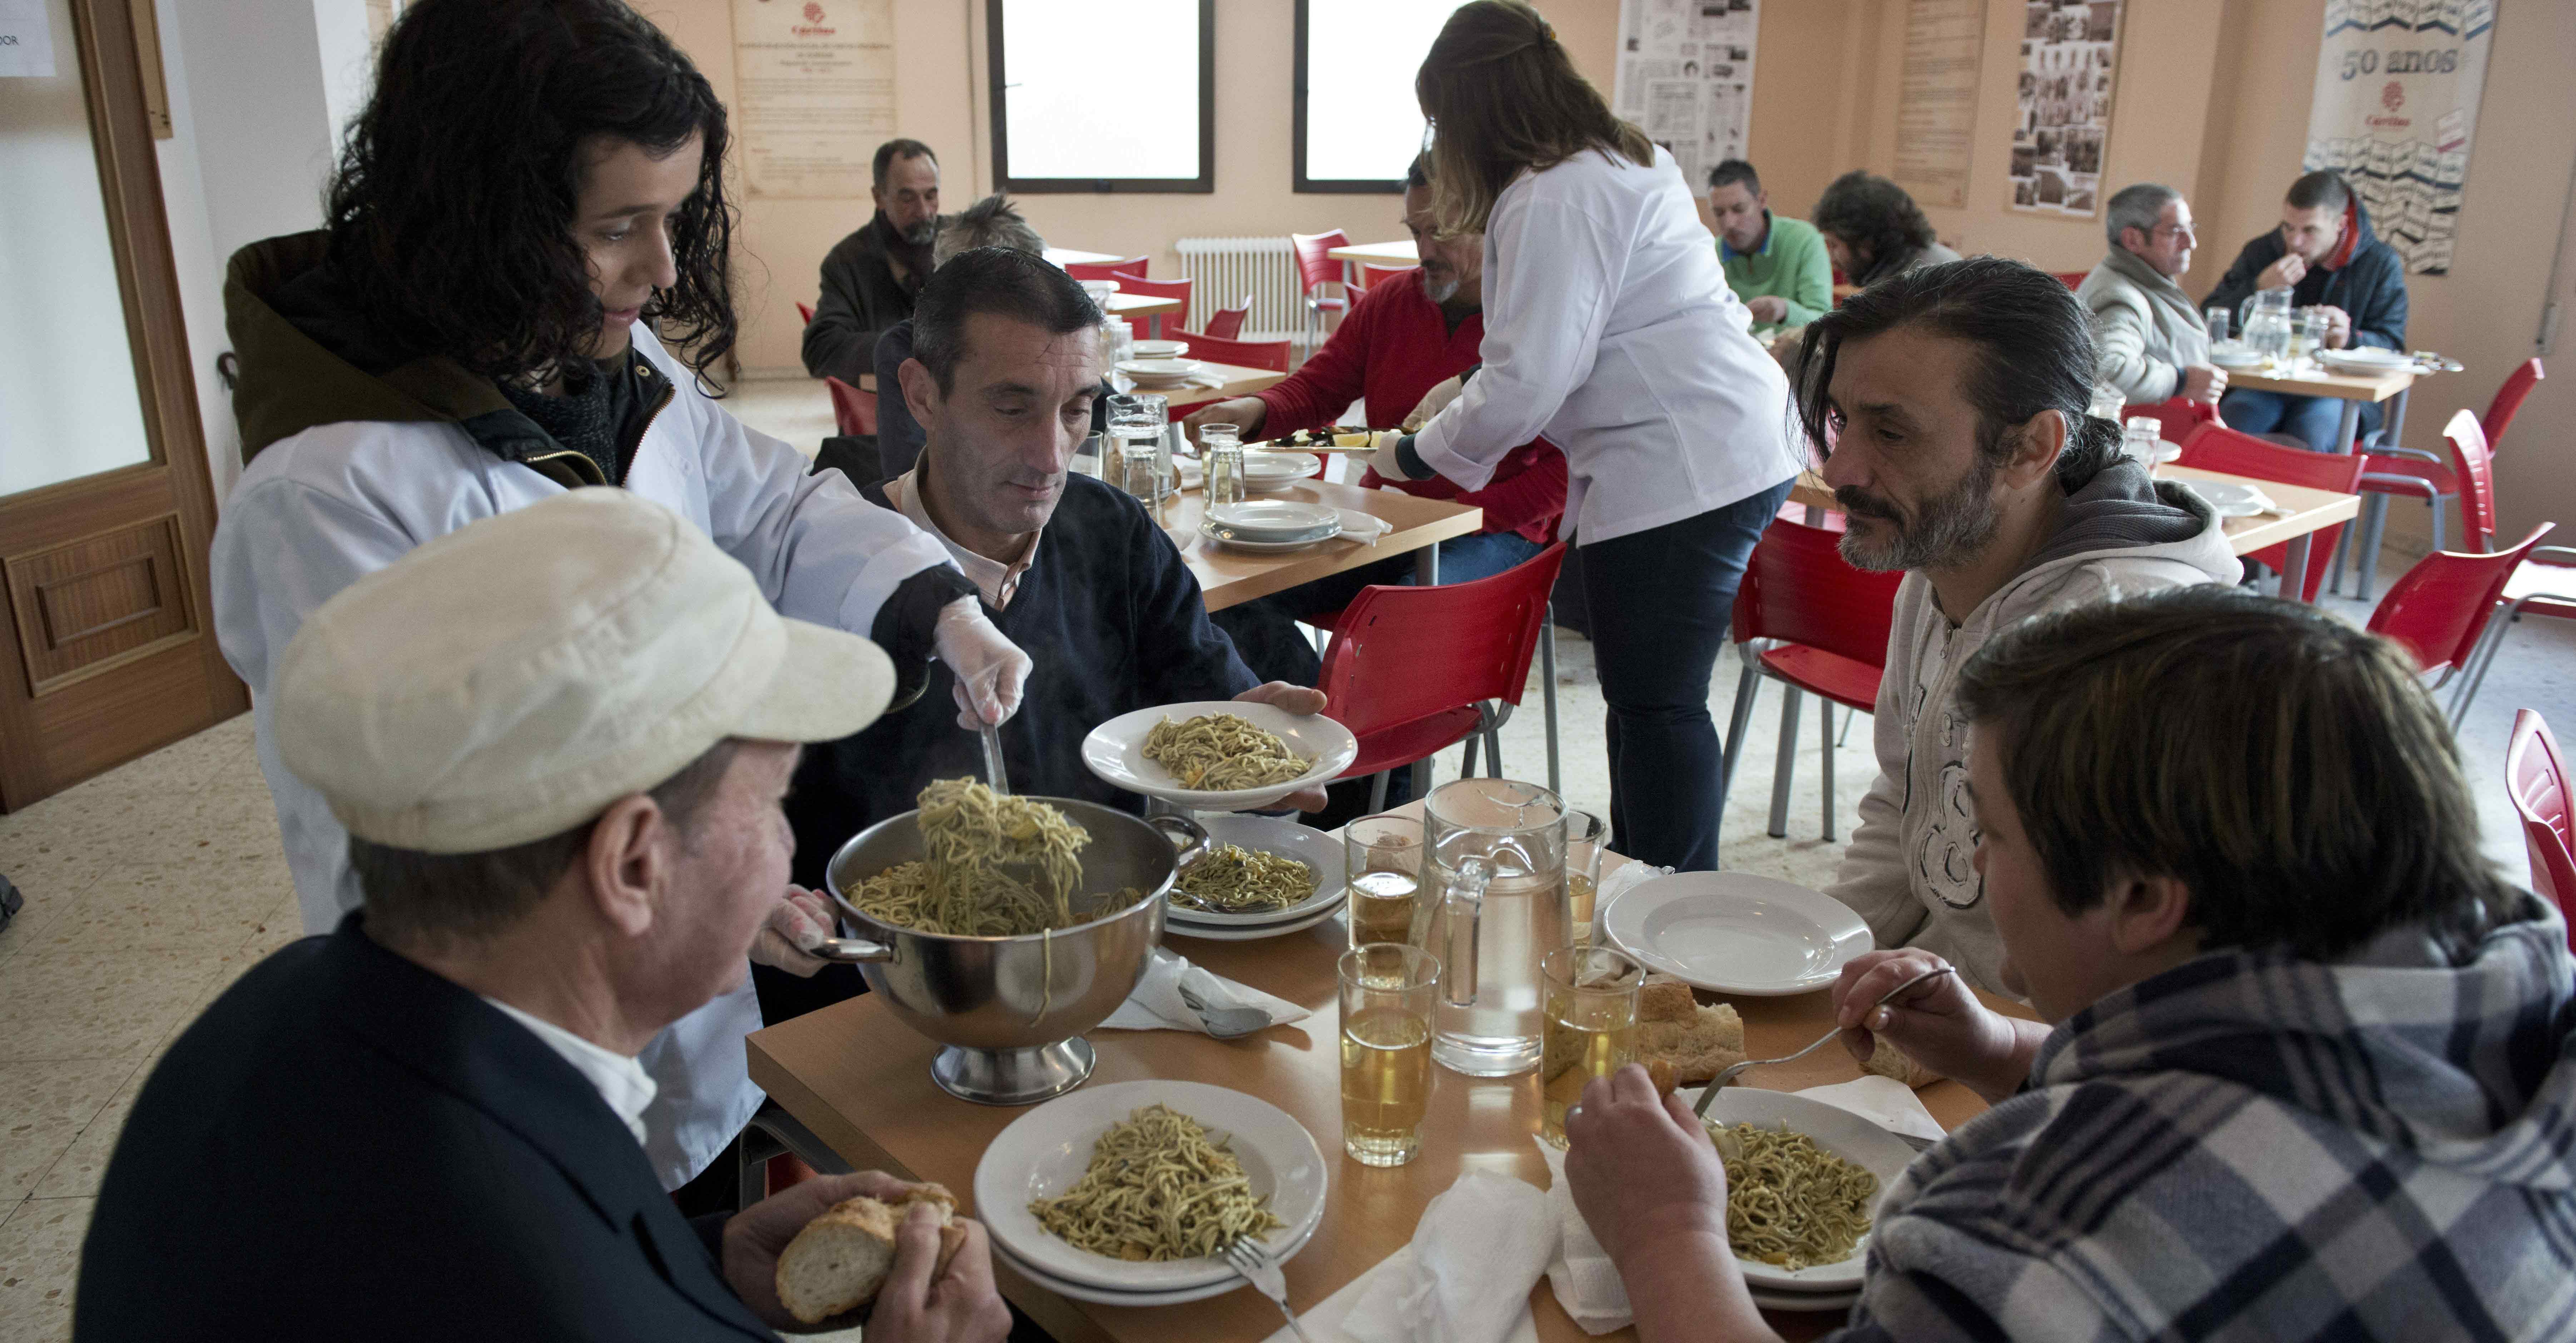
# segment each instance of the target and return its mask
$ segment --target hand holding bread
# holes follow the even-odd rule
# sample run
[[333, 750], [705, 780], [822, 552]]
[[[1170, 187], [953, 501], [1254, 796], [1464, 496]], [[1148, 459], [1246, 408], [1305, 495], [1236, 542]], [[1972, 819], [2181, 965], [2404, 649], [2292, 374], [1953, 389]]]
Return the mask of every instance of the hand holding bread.
[[954, 1216], [954, 1197], [941, 1185], [911, 1185], [878, 1172], [812, 1178], [746, 1209], [725, 1224], [722, 1265], [729, 1285], [763, 1320], [782, 1330], [809, 1329], [873, 1304], [867, 1327], [872, 1343], [998, 1343], [1009, 1331], [1009, 1316], [993, 1285], [988, 1244], [981, 1224]]

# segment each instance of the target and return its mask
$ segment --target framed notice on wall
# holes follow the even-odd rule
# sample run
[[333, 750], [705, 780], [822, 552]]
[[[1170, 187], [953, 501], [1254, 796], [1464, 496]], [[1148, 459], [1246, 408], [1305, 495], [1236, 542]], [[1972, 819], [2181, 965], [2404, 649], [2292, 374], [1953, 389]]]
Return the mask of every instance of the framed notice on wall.
[[1966, 204], [1985, 23], [1985, 0], [1908, 0], [1893, 177], [1923, 205], [1956, 209]]
[[2452, 262], [2462, 193], [2494, 22], [2495, 0], [2328, 0], [2303, 170], [2333, 169], [2345, 177], [2368, 211], [2375, 230], [2416, 273], [2446, 274]]
[[2026, 0], [2011, 168], [2011, 206], [2017, 210], [2084, 218], [2094, 217], [2101, 205], [2100, 177], [2109, 133], [2115, 81], [2117, 41], [2124, 0]]
[[1616, 114], [1639, 125], [1651, 140], [1669, 149], [1694, 192], [1706, 189], [1709, 171], [1722, 161], [1745, 157], [1760, 0], [1622, 0], [1619, 55], [1614, 88]]
[[732, 0], [736, 90], [731, 109], [750, 195], [768, 197], [845, 199], [868, 197], [875, 146], [896, 134], [892, 0]]

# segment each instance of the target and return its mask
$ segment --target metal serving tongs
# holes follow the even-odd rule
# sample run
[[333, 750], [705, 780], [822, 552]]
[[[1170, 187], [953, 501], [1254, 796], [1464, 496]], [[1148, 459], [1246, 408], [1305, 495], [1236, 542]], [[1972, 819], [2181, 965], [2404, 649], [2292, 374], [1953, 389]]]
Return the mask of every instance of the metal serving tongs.
[[[979, 714], [980, 737], [985, 768], [991, 791], [998, 795], [1010, 795], [1010, 790], [997, 723], [981, 723]], [[988, 695], [993, 687], [987, 686]], [[998, 669], [995, 673], [996, 680], [999, 674]]]

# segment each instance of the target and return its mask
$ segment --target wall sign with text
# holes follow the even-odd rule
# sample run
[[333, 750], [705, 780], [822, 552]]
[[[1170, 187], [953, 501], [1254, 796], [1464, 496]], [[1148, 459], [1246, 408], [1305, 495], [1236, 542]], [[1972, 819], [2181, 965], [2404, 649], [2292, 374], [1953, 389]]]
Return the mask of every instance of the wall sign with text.
[[2328, 0], [2303, 170], [2331, 169], [2343, 174], [2368, 210], [2374, 228], [2415, 273], [2446, 274], [2452, 262], [2461, 198], [2496, 11], [2496, 0]]

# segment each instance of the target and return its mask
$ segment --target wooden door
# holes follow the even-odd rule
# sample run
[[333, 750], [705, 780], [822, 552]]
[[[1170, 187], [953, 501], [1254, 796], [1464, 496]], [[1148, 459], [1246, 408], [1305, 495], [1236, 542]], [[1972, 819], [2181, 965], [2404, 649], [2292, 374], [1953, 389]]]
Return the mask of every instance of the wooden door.
[[11, 180], [17, 205], [0, 204], [0, 241], [14, 270], [10, 336], [0, 336], [0, 691], [0, 810], [13, 810], [248, 708], [248, 693], [222, 661], [212, 632], [206, 560], [215, 511], [140, 70], [135, 11], [125, 0], [39, 0], [52, 31], [53, 76], [0, 78], [0, 176]]

